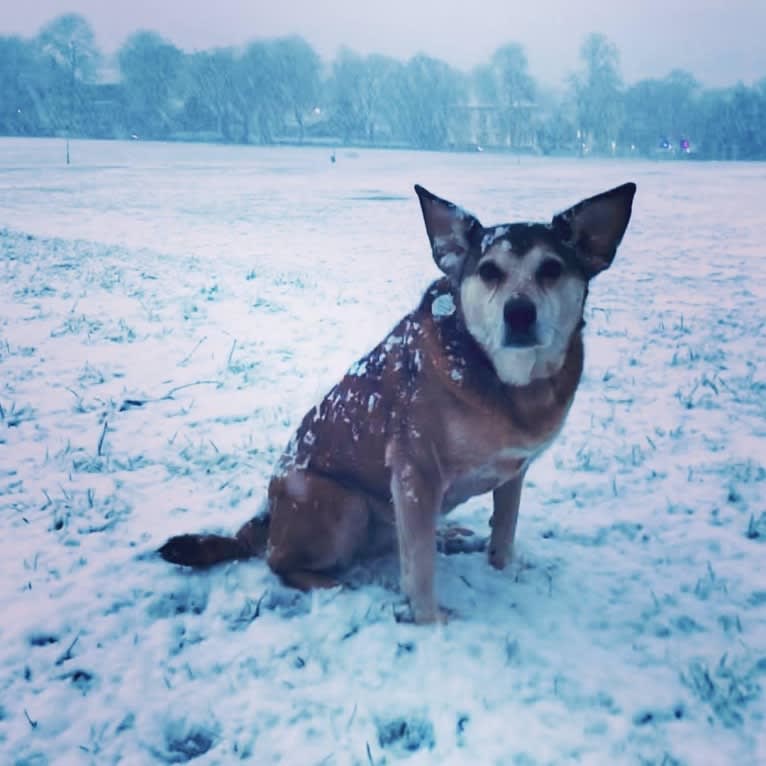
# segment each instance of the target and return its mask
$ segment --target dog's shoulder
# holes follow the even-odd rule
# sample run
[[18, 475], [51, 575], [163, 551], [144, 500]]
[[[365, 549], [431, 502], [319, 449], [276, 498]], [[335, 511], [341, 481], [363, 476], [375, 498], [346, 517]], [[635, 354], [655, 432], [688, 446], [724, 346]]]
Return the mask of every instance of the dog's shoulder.
[[461, 396], [482, 396], [495, 391], [503, 397], [507, 394], [507, 387], [500, 381], [488, 356], [471, 335], [466, 326], [459, 307], [460, 295], [448, 278], [442, 278], [431, 284], [424, 294], [419, 306], [407, 319], [413, 338], [408, 345], [420, 369], [424, 368], [424, 376], [430, 383], [440, 385]]

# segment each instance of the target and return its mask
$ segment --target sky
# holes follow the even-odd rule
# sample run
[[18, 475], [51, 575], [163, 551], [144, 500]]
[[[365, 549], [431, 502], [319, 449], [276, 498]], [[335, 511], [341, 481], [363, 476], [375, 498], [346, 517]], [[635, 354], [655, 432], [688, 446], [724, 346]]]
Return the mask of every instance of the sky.
[[748, 84], [766, 76], [766, 0], [567, 0], [472, 0], [468, 2], [425, 0], [214, 0], [138, 0], [116, 3], [100, 0], [35, 0], [7, 5], [0, 16], [0, 34], [34, 35], [45, 22], [65, 12], [79, 12], [90, 21], [104, 51], [114, 52], [131, 32], [143, 28], [157, 31], [185, 50], [242, 44], [256, 38], [301, 34], [329, 61], [342, 44], [363, 53], [378, 52], [405, 59], [419, 52], [439, 57], [465, 71], [486, 60], [494, 49], [511, 40], [525, 45], [532, 75], [545, 84], [558, 85], [578, 66], [578, 48], [588, 32], [603, 32], [619, 47], [623, 77], [629, 83], [648, 76], [662, 76], [675, 68], [687, 69], [707, 86], [726, 86], [741, 80]]

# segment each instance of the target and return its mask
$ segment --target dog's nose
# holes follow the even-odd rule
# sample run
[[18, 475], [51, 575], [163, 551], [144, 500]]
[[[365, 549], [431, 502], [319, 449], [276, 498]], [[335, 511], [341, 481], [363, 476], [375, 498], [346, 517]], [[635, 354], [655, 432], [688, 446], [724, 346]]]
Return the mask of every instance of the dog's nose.
[[521, 296], [508, 301], [505, 305], [504, 310], [504, 318], [507, 325], [512, 334], [517, 335], [525, 335], [529, 333], [533, 326], [536, 320], [536, 308], [534, 303], [526, 296]]

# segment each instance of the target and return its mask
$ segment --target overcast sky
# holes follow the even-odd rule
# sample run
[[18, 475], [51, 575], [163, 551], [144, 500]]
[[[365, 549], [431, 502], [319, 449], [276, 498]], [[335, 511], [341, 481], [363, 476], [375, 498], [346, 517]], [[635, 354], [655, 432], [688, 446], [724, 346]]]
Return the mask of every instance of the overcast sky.
[[252, 39], [298, 33], [306, 38], [328, 60], [342, 43], [362, 53], [380, 52], [404, 59], [420, 51], [441, 58], [465, 70], [487, 59], [494, 48], [507, 41], [518, 41], [526, 47], [532, 74], [544, 83], [556, 85], [577, 66], [577, 51], [584, 36], [593, 31], [603, 32], [619, 46], [623, 76], [629, 83], [646, 76], [662, 76], [675, 67], [689, 70], [707, 85], [727, 85], [743, 79], [747, 84], [766, 76], [766, 0], [516, 0], [235, 0], [19, 0], [5, 3], [0, 18], [0, 34], [34, 35], [43, 23], [69, 10], [81, 13], [92, 23], [100, 46], [107, 52], [115, 51], [130, 33], [140, 28], [156, 30], [185, 50], [240, 44]]

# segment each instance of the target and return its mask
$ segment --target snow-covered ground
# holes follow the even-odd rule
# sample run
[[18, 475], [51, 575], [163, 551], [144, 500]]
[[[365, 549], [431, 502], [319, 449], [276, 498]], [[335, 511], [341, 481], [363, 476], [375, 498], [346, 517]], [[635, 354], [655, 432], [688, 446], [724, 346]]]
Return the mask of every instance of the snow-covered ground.
[[[493, 156], [340, 151], [333, 166], [326, 150], [73, 142], [70, 168], [61, 141], [4, 140], [0, 146], [0, 762], [11, 764], [273, 764], [651, 764], [764, 764], [766, 759], [766, 256], [764, 241], [764, 165], [551, 161]], [[415, 181], [475, 211], [485, 223], [544, 218], [578, 200], [628, 180], [639, 183], [633, 220], [612, 269], [594, 282], [587, 312], [586, 374], [563, 435], [532, 469], [522, 502], [515, 562], [504, 573], [493, 571], [481, 553], [438, 557], [438, 595], [458, 615], [441, 629], [399, 623], [395, 559], [356, 570], [346, 588], [305, 596], [287, 589], [257, 560], [193, 574], [166, 564], [152, 554], [170, 533], [234, 530], [258, 510], [272, 464], [305, 411], [414, 304], [435, 273], [412, 185]], [[449, 517], [485, 533], [489, 498], [482, 496]]]

